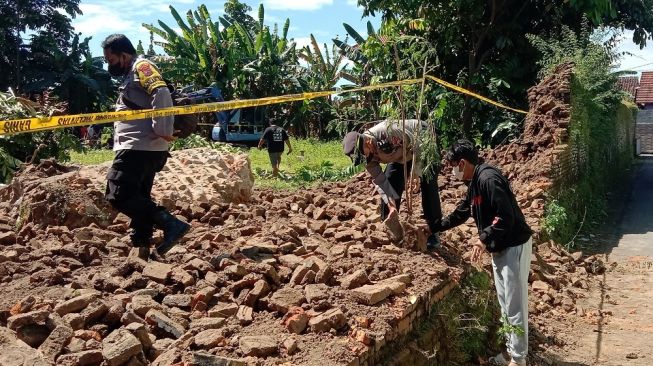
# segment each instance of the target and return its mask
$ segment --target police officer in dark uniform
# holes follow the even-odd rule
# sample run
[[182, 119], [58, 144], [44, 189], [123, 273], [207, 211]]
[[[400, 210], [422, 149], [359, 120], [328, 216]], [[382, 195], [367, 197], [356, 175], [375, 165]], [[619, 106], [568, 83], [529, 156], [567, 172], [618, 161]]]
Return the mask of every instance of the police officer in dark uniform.
[[[164, 231], [164, 240], [155, 250], [160, 255], [164, 255], [189, 231], [190, 225], [178, 219], [152, 201], [151, 192], [156, 173], [162, 170], [169, 156], [168, 150], [174, 134], [174, 117], [158, 117], [125, 122], [115, 122], [114, 127], [114, 142], [113, 149], [116, 153], [113, 163], [107, 174], [106, 198], [114, 208], [131, 218], [131, 239], [134, 247], [143, 248], [141, 255], [148, 254], [154, 228], [158, 228]], [[120, 92], [116, 105], [116, 111], [130, 110], [135, 106], [154, 109], [171, 107], [173, 104], [170, 92], [155, 65], [146, 59], [137, 56], [135, 48], [128, 38], [121, 34], [113, 34], [106, 38], [102, 44], [106, 61], [109, 65], [108, 70], [112, 76], [124, 78], [120, 86]]]

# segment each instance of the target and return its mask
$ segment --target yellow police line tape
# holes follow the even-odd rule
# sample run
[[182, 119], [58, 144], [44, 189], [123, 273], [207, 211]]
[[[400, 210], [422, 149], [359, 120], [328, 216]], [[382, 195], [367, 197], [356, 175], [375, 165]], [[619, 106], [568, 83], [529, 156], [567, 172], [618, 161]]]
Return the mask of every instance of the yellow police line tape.
[[[43, 131], [68, 127], [85, 126], [120, 121], [128, 121], [187, 114], [208, 113], [250, 107], [260, 106], [312, 99], [340, 94], [381, 89], [421, 83], [424, 79], [410, 79], [384, 83], [356, 88], [330, 91], [310, 92], [246, 100], [239, 100], [190, 105], [148, 110], [129, 110], [123, 111], [44, 117], [38, 117], [14, 120], [6, 120], [0, 121], [0, 136]], [[515, 112], [527, 114], [529, 112], [509, 107], [463, 88], [427, 74], [427, 78], [455, 91], [466, 94], [501, 108]]]
[[510, 107], [498, 102], [478, 94], [456, 85], [450, 83], [436, 77], [430, 75], [426, 75], [426, 78], [431, 80], [448, 88], [458, 92], [464, 94], [468, 95], [483, 101], [498, 107], [518, 113], [525, 114], [529, 114], [529, 112], [527, 111]]

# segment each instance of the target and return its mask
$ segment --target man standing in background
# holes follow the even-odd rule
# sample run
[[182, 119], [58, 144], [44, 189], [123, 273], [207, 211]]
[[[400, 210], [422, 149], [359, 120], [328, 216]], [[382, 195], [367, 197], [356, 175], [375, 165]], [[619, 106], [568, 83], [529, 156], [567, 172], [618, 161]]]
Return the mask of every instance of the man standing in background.
[[284, 152], [284, 142], [288, 147], [288, 154], [292, 153], [292, 147], [287, 133], [283, 128], [276, 125], [271, 118], [269, 127], [264, 132], [259, 142], [258, 147], [260, 150], [266, 143], [273, 172], [273, 176], [278, 177], [282, 153]]

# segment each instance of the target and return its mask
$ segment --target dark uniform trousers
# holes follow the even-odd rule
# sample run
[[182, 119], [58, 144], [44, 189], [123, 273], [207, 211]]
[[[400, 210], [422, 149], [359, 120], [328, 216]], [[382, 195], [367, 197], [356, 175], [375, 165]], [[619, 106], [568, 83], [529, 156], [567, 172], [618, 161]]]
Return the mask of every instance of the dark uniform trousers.
[[119, 150], [116, 155], [112, 165], [107, 174], [107, 184], [105, 197], [115, 209], [131, 218], [130, 226], [133, 230], [132, 235], [132, 240], [134, 244], [146, 242], [151, 238], [154, 227], [153, 215], [163, 208], [155, 204], [151, 197], [151, 193], [156, 173], [161, 171], [165, 165], [169, 156], [168, 151]]
[[[423, 178], [420, 183], [421, 197], [424, 216], [431, 232], [436, 233], [435, 226], [442, 218], [441, 204], [437, 182], [437, 172], [433, 172], [433, 178], [428, 180]], [[403, 164], [394, 162], [387, 164], [384, 172], [390, 184], [394, 189], [400, 198], [394, 201], [398, 210], [400, 207], [401, 197], [405, 188], [404, 169]], [[389, 211], [388, 207], [381, 199], [381, 218], [385, 220]], [[407, 163], [407, 169], [409, 176], [412, 164], [412, 160]]]

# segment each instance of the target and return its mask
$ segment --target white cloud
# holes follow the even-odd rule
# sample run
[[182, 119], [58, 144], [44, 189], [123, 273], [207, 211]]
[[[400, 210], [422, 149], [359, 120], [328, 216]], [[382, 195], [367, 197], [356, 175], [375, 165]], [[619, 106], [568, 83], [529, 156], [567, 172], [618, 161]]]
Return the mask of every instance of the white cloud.
[[[83, 36], [93, 36], [94, 40], [98, 42], [105, 36], [112, 33], [124, 33], [135, 45], [140, 39], [145, 44], [149, 42], [149, 32], [142, 27], [142, 23], [156, 23], [156, 19], [164, 19], [171, 18], [169, 6], [174, 6], [184, 19], [187, 10], [196, 8], [195, 4], [199, 4], [199, 0], [149, 0], [145, 3], [135, 8], [133, 0], [90, 0], [79, 5], [84, 15], [79, 16], [72, 21], [76, 32], [81, 32]], [[174, 21], [171, 23], [165, 20], [168, 24], [175, 24]]]
[[355, 7], [358, 7], [358, 0], [346, 0], [347, 5]]
[[629, 70], [633, 69], [640, 72], [642, 71], [653, 70], [653, 44], [649, 41], [645, 49], [640, 49], [639, 46], [632, 42], [633, 31], [627, 31], [623, 34], [621, 46], [619, 48], [619, 52], [626, 52], [627, 54], [622, 57], [618, 70]]
[[301, 10], [305, 11], [316, 10], [329, 5], [333, 5], [333, 0], [264, 0], [265, 6], [275, 10]]
[[294, 38], [295, 43], [297, 44], [296, 49], [300, 49], [311, 44], [311, 42], [310, 37], [296, 37], [298, 38]]
[[[264, 17], [264, 23], [265, 23], [269, 25], [276, 23], [280, 23], [280, 19], [277, 17], [268, 13], [269, 12], [265, 12]], [[248, 12], [248, 16], [249, 15], [257, 21], [258, 21], [258, 7], [255, 8]]]
[[74, 20], [73, 25], [76, 31], [81, 33], [85, 36], [94, 35], [98, 33], [106, 33], [119, 32], [135, 28], [141, 26], [136, 22], [123, 17], [118, 13], [114, 12], [111, 8], [97, 4], [81, 4], [79, 8], [83, 11], [84, 15], [79, 17]]

